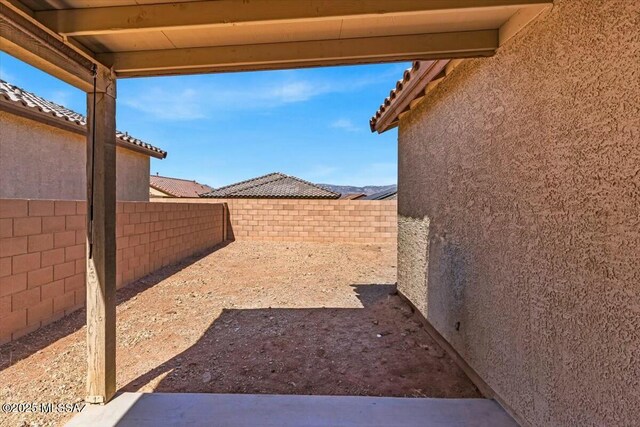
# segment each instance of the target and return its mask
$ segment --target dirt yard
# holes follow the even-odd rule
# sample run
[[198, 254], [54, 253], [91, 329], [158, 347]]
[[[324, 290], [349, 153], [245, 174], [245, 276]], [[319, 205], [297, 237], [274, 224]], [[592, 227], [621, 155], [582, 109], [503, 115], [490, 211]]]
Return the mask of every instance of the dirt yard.
[[[420, 326], [417, 316], [394, 292], [396, 279], [395, 248], [378, 246], [294, 243], [235, 242], [202, 256], [189, 259], [176, 266], [168, 267], [119, 291], [117, 315], [117, 388], [124, 391], [299, 394], [443, 397], [480, 397], [479, 392]], [[13, 343], [0, 347], [0, 403], [38, 402], [69, 403], [82, 401], [85, 393], [85, 312], [79, 311]], [[0, 425], [62, 425], [72, 414], [0, 414]]]

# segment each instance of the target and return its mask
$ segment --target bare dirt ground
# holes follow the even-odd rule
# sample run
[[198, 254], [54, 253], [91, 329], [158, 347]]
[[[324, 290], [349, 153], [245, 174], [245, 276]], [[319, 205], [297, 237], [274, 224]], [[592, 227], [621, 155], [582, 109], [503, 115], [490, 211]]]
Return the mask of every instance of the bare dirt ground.
[[[394, 292], [396, 279], [395, 248], [388, 246], [333, 244], [235, 242], [209, 253], [166, 268], [118, 291], [117, 326], [117, 388], [122, 391], [136, 391], [396, 396], [435, 397], [480, 397], [479, 392], [464, 374], [422, 328], [416, 315]], [[82, 310], [0, 349], [0, 403], [37, 402], [81, 402], [85, 393], [85, 314]], [[0, 425], [62, 425], [72, 414], [0, 414]]]

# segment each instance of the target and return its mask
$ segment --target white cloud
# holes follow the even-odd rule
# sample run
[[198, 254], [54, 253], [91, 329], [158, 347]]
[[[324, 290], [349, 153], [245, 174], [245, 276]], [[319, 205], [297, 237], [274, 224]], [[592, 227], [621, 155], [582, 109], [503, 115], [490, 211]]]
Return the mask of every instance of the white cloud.
[[5, 67], [0, 66], [0, 79], [12, 84], [17, 85], [18, 85], [18, 81], [17, 77], [10, 73], [6, 71]]
[[70, 92], [61, 90], [57, 90], [47, 94], [46, 98], [51, 101], [57, 104], [64, 106], [68, 106], [70, 103], [72, 98], [72, 94]]
[[225, 88], [214, 85], [204, 85], [196, 88], [173, 83], [161, 86], [154, 86], [134, 94], [126, 94], [122, 96], [122, 102], [128, 106], [159, 119], [181, 121], [202, 119], [210, 117], [220, 112], [228, 112], [274, 108], [282, 105], [306, 101], [322, 93], [323, 88], [306, 81], [295, 81], [264, 85], [256, 85], [236, 88], [230, 87]]
[[315, 85], [308, 81], [295, 81], [293, 82], [288, 82], [274, 87], [265, 93], [265, 99], [272, 99], [279, 104], [285, 104], [306, 101], [326, 91], [326, 87]]
[[336, 167], [328, 165], [315, 165], [301, 175], [304, 175], [305, 179], [313, 182], [317, 182], [325, 179], [334, 176], [339, 169]]
[[392, 162], [376, 162], [351, 170], [344, 174], [337, 174], [332, 176], [333, 180], [326, 180], [325, 182], [330, 184], [343, 185], [363, 186], [370, 185], [388, 185], [397, 183], [397, 164]]
[[[269, 79], [257, 79], [234, 82], [233, 86], [199, 80], [190, 84], [182, 80], [172, 80], [168, 78], [148, 82], [148, 84], [138, 84], [133, 91], [120, 90], [120, 100], [126, 105], [151, 116], [156, 119], [182, 121], [203, 119], [212, 117], [219, 113], [227, 112], [260, 110], [265, 111], [289, 104], [305, 102], [322, 95], [355, 91], [382, 81], [390, 81], [390, 72], [360, 75], [356, 78], [342, 78], [334, 79], [309, 77], [303, 78], [296, 70], [269, 73]], [[345, 127], [343, 122], [341, 128], [355, 131], [355, 127]], [[336, 123], [337, 127], [341, 127], [341, 123]], [[393, 75], [397, 75], [395, 68]]]
[[171, 90], [172, 88], [156, 86], [134, 96], [123, 96], [122, 101], [125, 105], [148, 114], [156, 118], [164, 120], [193, 120], [206, 117], [205, 116], [197, 91], [191, 88], [187, 88]]
[[361, 129], [354, 124], [350, 119], [343, 118], [333, 121], [330, 125], [330, 127], [338, 129], [341, 129], [350, 132], [359, 132]]

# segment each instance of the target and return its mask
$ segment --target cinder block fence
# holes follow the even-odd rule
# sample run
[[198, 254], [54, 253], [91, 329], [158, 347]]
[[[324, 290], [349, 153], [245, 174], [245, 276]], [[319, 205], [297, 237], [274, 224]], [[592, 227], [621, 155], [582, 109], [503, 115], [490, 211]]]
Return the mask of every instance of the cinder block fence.
[[[190, 199], [184, 200], [172, 199], [149, 202], [118, 202], [116, 207], [117, 287], [122, 287], [156, 270], [220, 243], [227, 237], [240, 240], [255, 240], [395, 244], [397, 231], [396, 214], [397, 206], [395, 201], [310, 200], [270, 199]], [[0, 199], [0, 344], [16, 339], [85, 306], [85, 202], [67, 201]]]
[[[397, 200], [338, 200], [316, 199], [189, 199], [189, 203], [217, 203], [224, 202], [229, 206], [230, 236], [238, 240], [288, 241], [363, 243], [376, 244], [397, 244]], [[167, 199], [153, 199], [153, 202], [166, 203]]]
[[[0, 204], [0, 344], [17, 338], [82, 307], [85, 301], [85, 221], [86, 203], [73, 201], [23, 200], [1, 199]], [[118, 202], [116, 223], [117, 245], [117, 286], [122, 287], [158, 269], [222, 242], [225, 224], [224, 204], [194, 204], [174, 203], [162, 204], [143, 202]]]

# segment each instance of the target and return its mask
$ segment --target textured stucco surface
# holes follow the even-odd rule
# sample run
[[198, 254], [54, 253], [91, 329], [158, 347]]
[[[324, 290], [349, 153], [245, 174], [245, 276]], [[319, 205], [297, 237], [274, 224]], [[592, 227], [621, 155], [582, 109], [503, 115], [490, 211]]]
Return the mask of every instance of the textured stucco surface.
[[[85, 181], [86, 138], [82, 135], [60, 129], [2, 111], [0, 111], [0, 198], [59, 199], [79, 200], [85, 198], [86, 192]], [[116, 165], [117, 183], [117, 199], [125, 201], [149, 201], [149, 157], [117, 146], [117, 161]]]
[[[596, 425], [636, 425], [640, 419], [640, 31], [640, 1], [597, 1], [557, 1], [552, 10], [502, 47], [494, 58], [465, 61], [423, 101], [401, 120], [399, 135], [399, 289], [411, 298], [423, 297], [427, 319], [525, 422], [535, 426]], [[401, 270], [422, 263], [424, 282]], [[426, 217], [429, 224], [416, 225]]]
[[429, 262], [429, 218], [412, 218], [398, 215], [398, 267], [397, 274], [399, 287], [403, 293], [424, 316], [428, 318], [427, 273]]
[[128, 201], [149, 201], [150, 161], [150, 157], [143, 154], [127, 150], [121, 147], [117, 147], [116, 170], [116, 190], [117, 200]]

